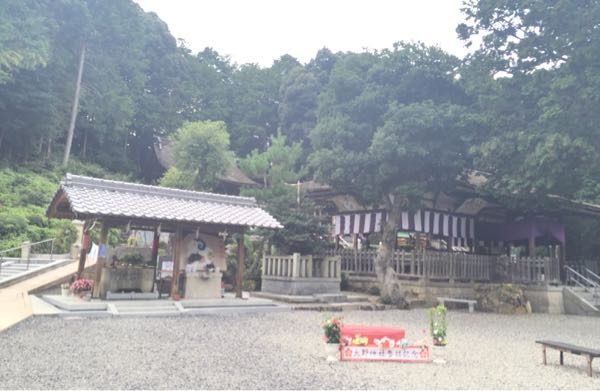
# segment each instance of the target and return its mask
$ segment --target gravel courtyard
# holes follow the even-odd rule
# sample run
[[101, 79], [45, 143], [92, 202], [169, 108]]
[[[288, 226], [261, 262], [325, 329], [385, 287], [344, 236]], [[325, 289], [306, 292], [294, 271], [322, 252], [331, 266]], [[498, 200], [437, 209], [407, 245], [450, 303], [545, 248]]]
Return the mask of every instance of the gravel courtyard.
[[[369, 363], [347, 362], [329, 363], [325, 361], [320, 322], [329, 314], [313, 312], [220, 315], [168, 318], [32, 318], [0, 334], [0, 389], [197, 389], [201, 388], [220, 389], [366, 389], [600, 389], [600, 358], [594, 362], [594, 378], [586, 376], [584, 357], [565, 354], [565, 367], [558, 367], [558, 351], [549, 351], [549, 366], [543, 367], [541, 348], [533, 342], [540, 338], [557, 339], [600, 349], [600, 318], [533, 314], [514, 316], [449, 311], [448, 316], [448, 347], [433, 352], [433, 358], [444, 358], [445, 364]], [[345, 322], [405, 327], [409, 341], [419, 340], [420, 330], [427, 327], [427, 312], [421, 309], [408, 311], [362, 312], [344, 312]]]

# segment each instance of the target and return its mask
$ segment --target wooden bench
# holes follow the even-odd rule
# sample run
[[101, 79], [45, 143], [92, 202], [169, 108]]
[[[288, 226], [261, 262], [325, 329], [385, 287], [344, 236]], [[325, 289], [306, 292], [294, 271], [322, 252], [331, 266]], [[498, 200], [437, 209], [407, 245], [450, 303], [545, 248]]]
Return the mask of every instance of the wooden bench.
[[546, 353], [546, 349], [549, 348], [555, 349], [560, 351], [559, 361], [561, 366], [563, 363], [563, 353], [566, 352], [576, 355], [582, 355], [587, 357], [587, 372], [589, 376], [592, 376], [592, 360], [597, 357], [600, 357], [600, 350], [593, 349], [577, 346], [570, 344], [561, 342], [544, 340], [539, 340], [535, 343], [541, 344], [543, 351], [543, 364], [547, 366]]
[[444, 297], [437, 297], [437, 300], [440, 304], [445, 305], [445, 302], [452, 302], [459, 303], [468, 304], [468, 308], [470, 313], [474, 313], [474, 307], [476, 303], [476, 300], [465, 299], [461, 299]]

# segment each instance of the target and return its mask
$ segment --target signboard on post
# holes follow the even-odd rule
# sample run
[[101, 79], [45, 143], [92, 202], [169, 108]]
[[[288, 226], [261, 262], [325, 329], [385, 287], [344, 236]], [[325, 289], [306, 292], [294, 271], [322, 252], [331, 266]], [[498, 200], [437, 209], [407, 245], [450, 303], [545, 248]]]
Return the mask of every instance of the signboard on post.
[[404, 338], [406, 333], [403, 328], [380, 327], [349, 325], [343, 325], [341, 329], [341, 340], [343, 347], [341, 351], [341, 359], [352, 361], [385, 361], [408, 362], [430, 362], [429, 348], [425, 345], [409, 345]]

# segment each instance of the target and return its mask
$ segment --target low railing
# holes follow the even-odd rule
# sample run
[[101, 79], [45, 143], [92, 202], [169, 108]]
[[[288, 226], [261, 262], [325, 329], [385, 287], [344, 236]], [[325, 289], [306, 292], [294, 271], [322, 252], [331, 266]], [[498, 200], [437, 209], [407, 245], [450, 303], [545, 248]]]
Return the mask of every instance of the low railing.
[[505, 256], [497, 257], [495, 275], [495, 279], [504, 282], [527, 283], [548, 283], [546, 282], [556, 283], [560, 282], [560, 269], [559, 260], [555, 258], [541, 257], [510, 258]]
[[[22, 263], [26, 260], [26, 270], [29, 270], [30, 260], [35, 256], [32, 252], [32, 248], [36, 246], [44, 251], [48, 251], [49, 246], [49, 254], [43, 254], [51, 260], [53, 259], [54, 251], [54, 244], [55, 238], [48, 239], [32, 243], [27, 241], [23, 242], [21, 246], [7, 249], [0, 251], [0, 272], [1, 272], [3, 263], [7, 262], [16, 263]], [[21, 255], [18, 257], [10, 257], [7, 255], [16, 255], [17, 252]]]
[[573, 268], [569, 266], [565, 266], [566, 276], [566, 284], [572, 286], [576, 286], [592, 294], [594, 305], [600, 305], [600, 283], [596, 279], [597, 275], [592, 272], [594, 277], [590, 278], [580, 273]]
[[326, 278], [337, 279], [341, 278], [341, 273], [340, 258], [331, 256], [319, 257], [311, 255], [302, 255], [296, 253], [292, 255], [278, 256], [269, 255], [263, 257], [262, 275], [268, 277], [294, 278], [298, 279], [305, 278]]
[[[558, 260], [549, 258], [520, 258], [514, 259], [503, 256], [482, 255], [453, 252], [427, 251], [415, 252], [417, 251], [396, 250], [393, 255], [392, 266], [400, 278], [436, 279], [453, 281], [457, 280], [480, 281], [534, 283], [558, 282], [560, 278]], [[376, 250], [366, 250], [338, 249], [330, 252], [331, 255], [339, 255], [341, 259], [341, 271], [357, 274], [375, 275]]]

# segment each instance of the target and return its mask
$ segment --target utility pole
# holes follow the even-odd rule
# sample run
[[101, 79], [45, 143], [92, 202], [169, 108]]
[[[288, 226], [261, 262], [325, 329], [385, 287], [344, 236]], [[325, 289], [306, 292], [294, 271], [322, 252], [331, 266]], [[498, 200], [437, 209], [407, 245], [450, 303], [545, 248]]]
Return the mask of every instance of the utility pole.
[[80, 95], [81, 84], [83, 69], [85, 54], [85, 43], [83, 43], [81, 47], [78, 72], [74, 99], [72, 109], [71, 117], [63, 159], [63, 165], [67, 164], [69, 160], [76, 119], [77, 118], [79, 97]]

